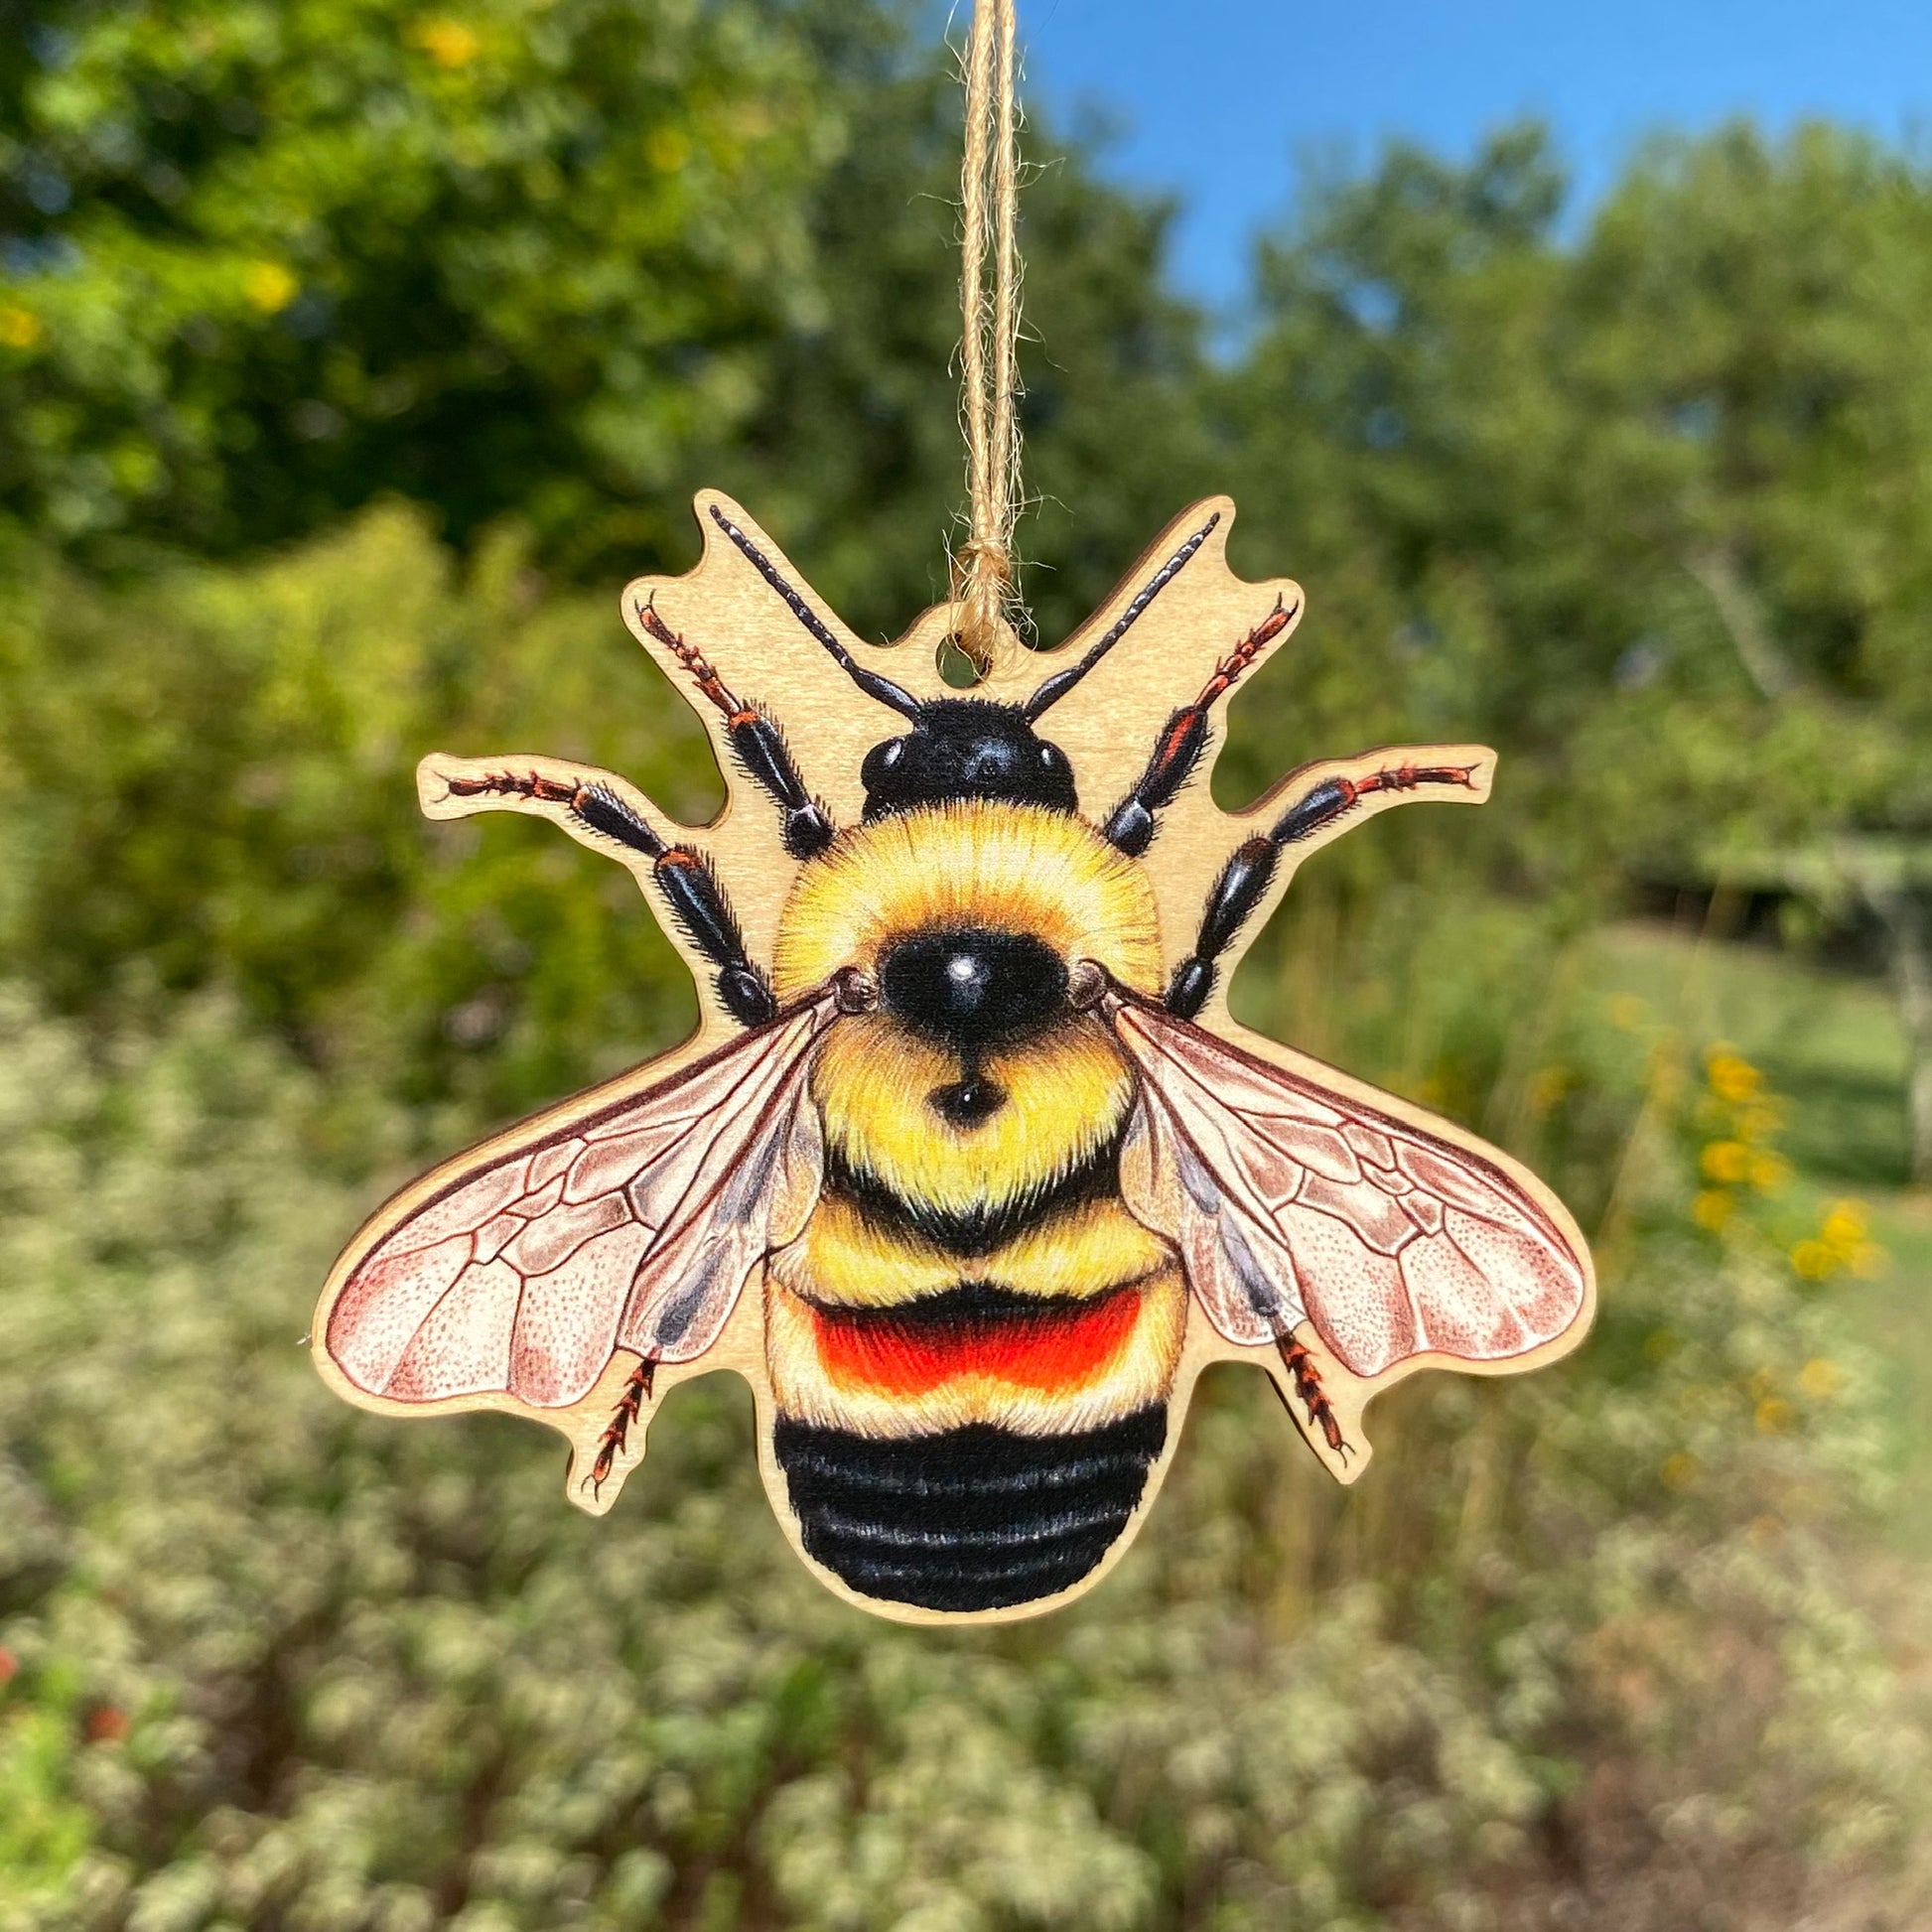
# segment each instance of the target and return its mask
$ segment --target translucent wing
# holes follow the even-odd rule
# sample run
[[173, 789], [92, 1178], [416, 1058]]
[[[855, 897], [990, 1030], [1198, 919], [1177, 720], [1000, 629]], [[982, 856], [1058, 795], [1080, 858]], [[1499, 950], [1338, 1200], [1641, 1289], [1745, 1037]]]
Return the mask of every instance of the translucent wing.
[[752, 1271], [769, 1250], [796, 1237], [817, 1198], [823, 1161], [818, 1117], [804, 1089], [811, 1045], [837, 1011], [829, 991], [641, 1092], [632, 1073], [574, 1102], [451, 1163], [376, 1216], [338, 1264], [321, 1327], [322, 1345], [341, 1372], [366, 1393], [408, 1403], [502, 1391], [538, 1407], [565, 1407], [587, 1394], [620, 1346], [666, 1361], [689, 1361], [714, 1343]]
[[1221, 1335], [1238, 1344], [1270, 1342], [1307, 1318], [1346, 1369], [1366, 1378], [1408, 1357], [1431, 1351], [1470, 1361], [1506, 1360], [1562, 1335], [1578, 1318], [1587, 1299], [1588, 1265], [1584, 1250], [1499, 1163], [1345, 1098], [1307, 1075], [1261, 1060], [1158, 1009], [1110, 996], [1105, 1002], [1119, 1038], [1141, 1075], [1141, 1096], [1122, 1160], [1123, 1193], [1136, 1217], [1176, 1244], [1191, 1289]]

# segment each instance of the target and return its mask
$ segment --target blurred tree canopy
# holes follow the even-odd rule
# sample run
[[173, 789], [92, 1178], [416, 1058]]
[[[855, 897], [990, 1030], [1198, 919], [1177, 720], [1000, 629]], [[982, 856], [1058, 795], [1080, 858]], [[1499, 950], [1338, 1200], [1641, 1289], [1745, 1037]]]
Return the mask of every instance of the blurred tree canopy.
[[1877, 926], [1920, 1067], [1914, 1107], [1919, 1169], [1932, 1175], [1932, 655], [1925, 628], [1932, 530], [1932, 382], [1921, 322], [1932, 294], [1932, 183], [1922, 166], [1862, 136], [1809, 126], [1776, 146], [1742, 124], [1699, 141], [1657, 141], [1569, 247], [1556, 238], [1562, 182], [1536, 129], [1501, 134], [1466, 169], [1397, 146], [1369, 178], [1315, 184], [1300, 222], [1263, 252], [1261, 332], [1248, 358], [1222, 379], [1222, 410], [1241, 426], [1242, 492], [1281, 542], [1306, 542], [1319, 563], [1297, 566], [1341, 597], [1353, 664], [1379, 663], [1391, 735], [1492, 734], [1507, 747], [1503, 795], [1530, 788], [1509, 863], [1548, 892], [1586, 881], [1616, 892], [1638, 874], [1792, 894], [1842, 920], [1854, 908]]
[[[39, 8], [0, 92], [0, 499], [17, 523], [94, 561], [126, 564], [132, 539], [221, 556], [302, 535], [384, 493], [428, 503], [458, 543], [511, 511], [535, 530], [545, 562], [579, 578], [620, 581], [649, 559], [689, 555], [688, 494], [706, 481], [755, 496], [858, 621], [892, 627], [933, 595], [959, 468], [951, 405], [957, 99], [908, 9], [886, 1], [515, 0], [448, 15], [377, 0], [305, 0], [296, 5], [169, 0], [137, 9], [81, 4]], [[1078, 162], [1043, 172], [1029, 195], [1032, 312], [1051, 350], [1033, 376], [1034, 485], [1065, 503], [1104, 502], [1099, 519], [1043, 518], [1041, 553], [1076, 581], [1041, 601], [1068, 621], [1201, 470], [1186, 463], [1193, 322], [1158, 279], [1161, 210], [1098, 188]]]
[[[664, 696], [588, 595], [690, 556], [689, 489], [713, 481], [756, 502], [828, 598], [878, 635], [944, 591], [944, 544], [960, 499], [953, 378], [957, 97], [918, 7], [512, 0], [459, 17], [369, 0], [250, 7], [43, 8], [0, 88], [0, 479], [22, 591], [1, 675], [20, 729], [26, 860], [0, 913], [64, 1005], [112, 987], [136, 959], [179, 988], [214, 972], [311, 1044], [342, 1030], [320, 1013], [392, 947], [334, 906], [399, 907], [424, 835], [380, 808], [433, 736], [470, 733], [462, 691], [518, 693], [483, 737], [549, 713], [552, 749], [583, 747], [600, 679], [655, 734]], [[1513, 808], [1456, 830], [1461, 864], [1588, 909], [1641, 874], [1767, 883], [1840, 879], [1816, 854], [1847, 834], [1919, 844], [1932, 814], [1923, 643], [1932, 388], [1911, 323], [1925, 308], [1932, 189], [1916, 164], [1862, 137], [1809, 128], [1776, 147], [1743, 126], [1646, 153], [1573, 246], [1558, 237], [1564, 181], [1541, 131], [1505, 130], [1462, 167], [1396, 145], [1368, 176], [1315, 180], [1262, 254], [1251, 338], [1218, 365], [1160, 272], [1167, 209], [1102, 185], [1076, 150], [1028, 185], [1028, 587], [1043, 637], [1077, 621], [1174, 506], [1209, 486], [1238, 493], [1237, 561], [1300, 572], [1313, 600], [1298, 648], [1240, 708], [1224, 787], [1253, 790], [1298, 759], [1383, 739], [1495, 736]], [[289, 752], [272, 687], [286, 632], [149, 651], [156, 622], [208, 637], [205, 560], [249, 558], [396, 497], [417, 503], [458, 563], [368, 537], [398, 618], [372, 661], [317, 645], [333, 700], [301, 718], [327, 763], [357, 680], [421, 697], [352, 804], [314, 794], [337, 828], [310, 936], [295, 913], [182, 916], [181, 881], [206, 877], [221, 818], [261, 829], [259, 806], [216, 804]], [[1396, 865], [1448, 864], [1434, 832], [1405, 823], [1320, 861], [1309, 895], [1362, 896]], [[88, 714], [160, 680], [159, 716], [209, 721], [192, 794], [166, 731], [93, 737]], [[511, 665], [524, 604], [546, 583], [587, 593], [545, 606], [588, 683]], [[489, 1027], [475, 972], [437, 993], [494, 1059], [531, 968], [512, 966]], [[338, 551], [268, 570], [328, 604]], [[1904, 986], [1917, 890], [1882, 901]], [[260, 898], [278, 841], [249, 836], [242, 898]], [[553, 1045], [531, 1064], [581, 1065], [581, 1049]], [[90, 790], [60, 779], [92, 756]], [[74, 892], [63, 852], [90, 854]]]
[[800, 23], [780, 9], [519, 0], [457, 17], [363, 0], [243, 5], [183, 0], [156, 7], [58, 6], [40, 10], [6, 95], [8, 318], [6, 495], [17, 516], [75, 541], [128, 531], [216, 552], [298, 535], [388, 488], [436, 502], [459, 537], [514, 502], [559, 531], [608, 514], [608, 494], [633, 495], [678, 476], [692, 448], [740, 425], [759, 386], [756, 362], [771, 337], [814, 317], [805, 204], [841, 137], [835, 106], [819, 97]]
[[[1647, 739], [1704, 728], [1708, 741], [1656, 750], [1622, 780], [1593, 759], [1571, 773], [1592, 802], [1611, 784], [1616, 834], [1688, 854], [1718, 803], [1763, 827], [1819, 810], [1926, 811], [1922, 760], [1885, 760], [1887, 741], [1860, 728], [1861, 706], [1922, 734], [1928, 699], [1922, 626], [1932, 500], [1932, 382], [1915, 329], [1932, 279], [1932, 180], [1863, 137], [1810, 127], [1777, 148], [1741, 125], [1699, 142], [1660, 142], [1640, 160], [1571, 248], [1556, 239], [1562, 181], [1535, 129], [1501, 135], [1465, 169], [1397, 146], [1370, 178], [1314, 185], [1300, 221], [1263, 253], [1261, 332], [1248, 357], [1223, 378], [1224, 407], [1244, 425], [1242, 493], [1265, 518], [1379, 594], [1370, 639], [1407, 653], [1406, 677], [1559, 756], [1581, 731], [1607, 717]], [[1829, 756], [1778, 708], [1802, 695], [1852, 738]], [[1737, 755], [1722, 771], [1703, 768], [1726, 738]], [[1795, 742], [1758, 744], [1775, 727]]]

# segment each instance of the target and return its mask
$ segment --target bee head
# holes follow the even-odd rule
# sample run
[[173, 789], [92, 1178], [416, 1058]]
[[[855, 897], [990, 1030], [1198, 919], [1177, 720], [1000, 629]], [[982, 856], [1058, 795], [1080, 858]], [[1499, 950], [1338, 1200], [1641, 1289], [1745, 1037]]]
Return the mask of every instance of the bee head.
[[1186, 539], [1133, 598], [1108, 629], [1076, 661], [1046, 678], [1023, 705], [968, 698], [922, 699], [858, 659], [752, 537], [715, 502], [707, 506], [710, 517], [861, 693], [907, 719], [911, 729], [873, 748], [862, 764], [863, 818], [871, 822], [924, 806], [967, 800], [999, 801], [1075, 814], [1077, 801], [1071, 765], [1061, 748], [1038, 736], [1034, 726], [1100, 663], [1207, 539], [1222, 517], [1218, 509]]
[[918, 704], [910, 713], [912, 730], [875, 746], [865, 759], [861, 774], [865, 789], [864, 818], [869, 821], [927, 805], [970, 799], [996, 800], [1068, 812], [1078, 809], [1071, 764], [1060, 748], [1036, 734], [1025, 707], [976, 699], [940, 699]]

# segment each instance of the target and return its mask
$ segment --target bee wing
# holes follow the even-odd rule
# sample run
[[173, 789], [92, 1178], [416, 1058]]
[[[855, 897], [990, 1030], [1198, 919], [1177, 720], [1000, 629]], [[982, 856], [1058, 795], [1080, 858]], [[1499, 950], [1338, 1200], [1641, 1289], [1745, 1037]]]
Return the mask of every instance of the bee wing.
[[1590, 1278], [1587, 1250], [1495, 1160], [1362, 1105], [1321, 1084], [1312, 1061], [1302, 1072], [1261, 1060], [1157, 1008], [1111, 998], [1108, 1005], [1118, 1037], [1141, 1075], [1141, 1096], [1122, 1158], [1123, 1194], [1137, 1218], [1175, 1243], [1193, 1293], [1222, 1336], [1241, 1345], [1272, 1341], [1306, 1318], [1347, 1370], [1367, 1378], [1408, 1357], [1431, 1352], [1479, 1363], [1517, 1356], [1566, 1332], [1585, 1311]]
[[326, 1355], [356, 1389], [398, 1402], [427, 1403], [487, 1392], [506, 1393], [536, 1407], [565, 1407], [586, 1395], [620, 1346], [662, 1360], [689, 1361], [714, 1343], [752, 1271], [769, 1250], [796, 1237], [817, 1198], [823, 1161], [818, 1116], [805, 1090], [810, 1047], [837, 1011], [829, 991], [641, 1092], [634, 1071], [451, 1162], [381, 1210], [339, 1260], [318, 1325]]

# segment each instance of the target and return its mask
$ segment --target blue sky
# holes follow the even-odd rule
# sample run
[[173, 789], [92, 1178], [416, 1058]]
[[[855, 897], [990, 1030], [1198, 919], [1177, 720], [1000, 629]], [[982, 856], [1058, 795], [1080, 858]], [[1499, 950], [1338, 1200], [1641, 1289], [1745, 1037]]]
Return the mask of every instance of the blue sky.
[[[1398, 133], [1462, 156], [1486, 127], [1527, 112], [1547, 118], [1584, 197], [1600, 190], [1642, 134], [1660, 126], [1699, 128], [1743, 111], [1777, 128], [1818, 113], [1932, 146], [1932, 0], [1018, 0], [1030, 80], [1063, 122], [1089, 104], [1105, 111], [1123, 131], [1106, 162], [1119, 179], [1176, 191], [1186, 204], [1173, 262], [1180, 285], [1216, 305], [1239, 298], [1252, 233], [1286, 206], [1298, 152], [1371, 156], [1384, 137]], [[956, 33], [971, 0], [956, 0]]]

